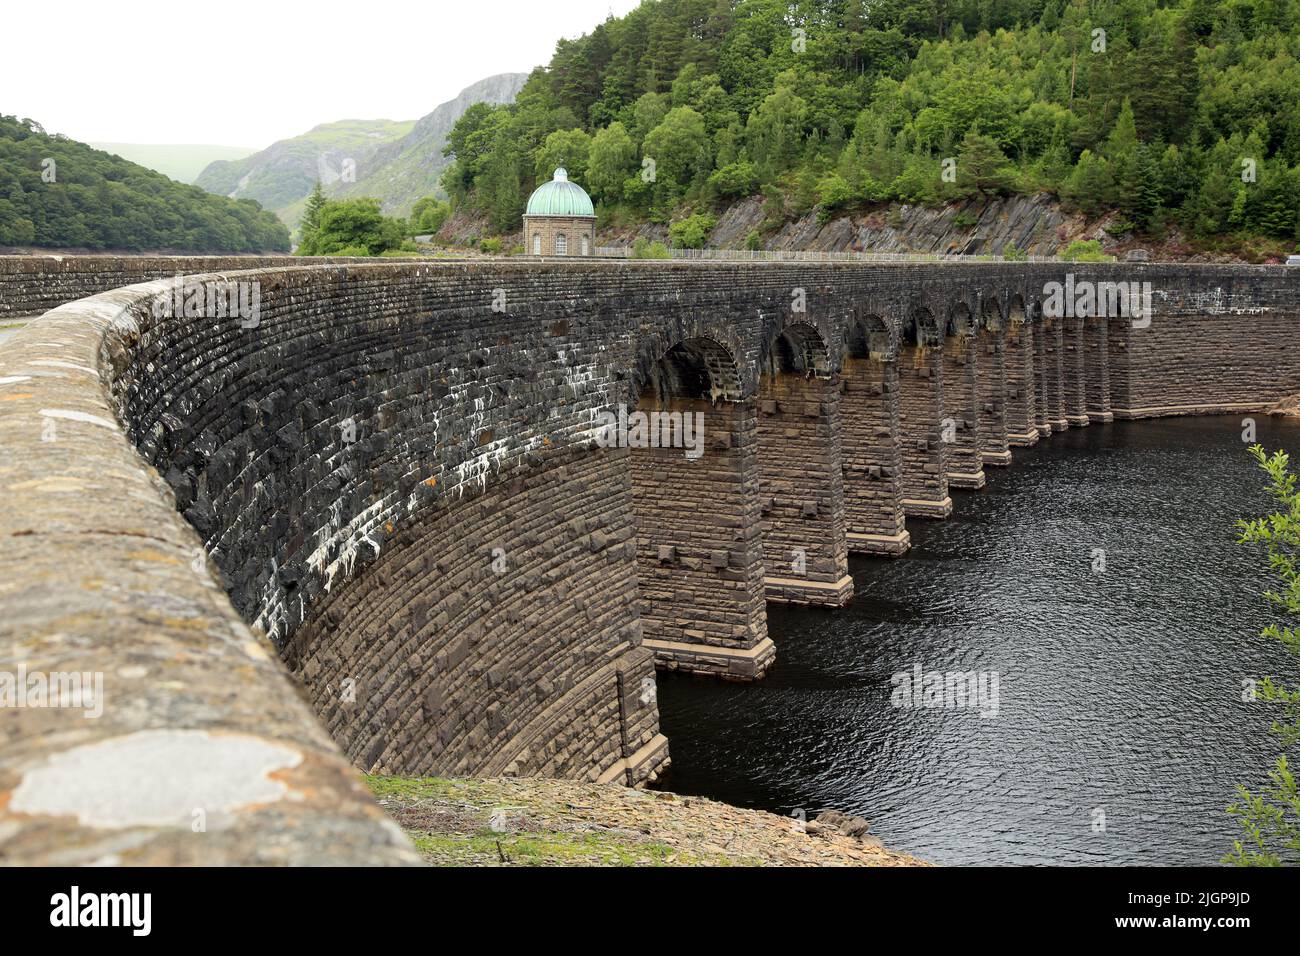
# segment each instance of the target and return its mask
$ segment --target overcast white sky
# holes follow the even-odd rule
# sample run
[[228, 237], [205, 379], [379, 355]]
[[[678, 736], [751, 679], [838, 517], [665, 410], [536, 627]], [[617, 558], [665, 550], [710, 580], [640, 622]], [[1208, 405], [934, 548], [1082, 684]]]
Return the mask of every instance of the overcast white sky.
[[501, 72], [525, 72], [548, 61], [558, 39], [586, 34], [612, 11], [617, 17], [636, 7], [640, 0], [320, 0], [311, 4], [292, 0], [170, 0], [63, 0], [57, 4], [3, 0], [4, 57], [0, 57], [0, 112], [35, 119], [47, 129], [81, 141], [225, 145], [261, 148], [324, 122], [349, 118], [417, 119], [476, 80]]

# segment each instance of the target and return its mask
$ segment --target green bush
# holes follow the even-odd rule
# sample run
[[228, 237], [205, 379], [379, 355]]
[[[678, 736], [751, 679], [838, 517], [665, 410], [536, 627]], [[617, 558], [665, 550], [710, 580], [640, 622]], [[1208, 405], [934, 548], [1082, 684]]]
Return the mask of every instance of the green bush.
[[751, 230], [747, 235], [745, 241], [745, 249], [753, 251], [757, 251], [762, 249], [762, 242], [760, 234], [757, 230]]
[[639, 237], [633, 242], [631, 257], [637, 259], [671, 259], [671, 254], [668, 248], [661, 242], [656, 241], [652, 242], [643, 237]]
[[717, 170], [708, 178], [708, 184], [717, 195], [724, 197], [744, 197], [754, 194], [760, 185], [760, 177], [756, 168], [751, 162], [734, 162]]
[[1096, 240], [1075, 240], [1059, 253], [1060, 258], [1068, 261], [1081, 262], [1111, 262], [1115, 261], [1113, 256], [1109, 256], [1103, 253], [1100, 241]]
[[710, 232], [716, 224], [716, 218], [710, 214], [703, 213], [693, 215], [670, 225], [669, 230], [670, 239], [674, 246], [681, 248], [698, 249], [703, 248]]
[[322, 255], [343, 255], [342, 249], [364, 249], [361, 255], [377, 256], [388, 250], [408, 248], [414, 252], [415, 248], [404, 236], [406, 225], [404, 221], [382, 215], [379, 199], [370, 198], [325, 201], [319, 210], [318, 221], [315, 228], [305, 227], [296, 254], [301, 256]]
[[479, 244], [480, 251], [490, 254], [497, 254], [501, 252], [503, 244], [499, 237], [484, 237]]
[[410, 226], [411, 234], [430, 234], [437, 233], [451, 213], [450, 204], [433, 196], [427, 196], [415, 201], [410, 218]]
[[831, 172], [818, 182], [819, 207], [818, 216], [819, 222], [825, 223], [838, 211], [855, 203], [859, 198], [850, 184], [838, 172]]
[[1017, 261], [1015, 262], [1027, 261], [1028, 257], [1028, 253], [1011, 243], [1007, 243], [1002, 250], [1002, 256], [1005, 261]]

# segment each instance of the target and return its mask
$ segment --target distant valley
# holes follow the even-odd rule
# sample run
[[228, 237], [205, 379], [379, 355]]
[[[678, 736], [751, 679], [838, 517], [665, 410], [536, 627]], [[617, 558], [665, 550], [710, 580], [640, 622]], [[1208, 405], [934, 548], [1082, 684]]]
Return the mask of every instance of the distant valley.
[[119, 156], [129, 161], [161, 173], [178, 182], [192, 184], [204, 169], [214, 162], [239, 160], [256, 152], [255, 147], [245, 147], [199, 144], [146, 144], [95, 142], [88, 144], [94, 148]]

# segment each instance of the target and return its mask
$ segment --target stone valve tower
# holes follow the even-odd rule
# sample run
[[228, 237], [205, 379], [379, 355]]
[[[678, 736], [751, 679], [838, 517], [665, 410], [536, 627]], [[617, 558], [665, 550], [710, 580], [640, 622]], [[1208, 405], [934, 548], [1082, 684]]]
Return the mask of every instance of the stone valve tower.
[[582, 187], [568, 180], [567, 170], [561, 167], [556, 169], [552, 180], [541, 185], [530, 196], [523, 219], [526, 250], [533, 256], [592, 256], [594, 251], [594, 231], [596, 219], [591, 199]]

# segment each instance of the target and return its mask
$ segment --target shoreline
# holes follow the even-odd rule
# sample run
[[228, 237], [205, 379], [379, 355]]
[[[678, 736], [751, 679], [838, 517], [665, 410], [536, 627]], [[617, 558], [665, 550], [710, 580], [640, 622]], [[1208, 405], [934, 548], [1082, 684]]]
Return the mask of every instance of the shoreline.
[[802, 821], [693, 796], [547, 778], [406, 778], [367, 775], [366, 782], [385, 811], [410, 838], [428, 865], [448, 866], [931, 866], [909, 855], [888, 850], [864, 832], [865, 822], [827, 812], [820, 820]]

